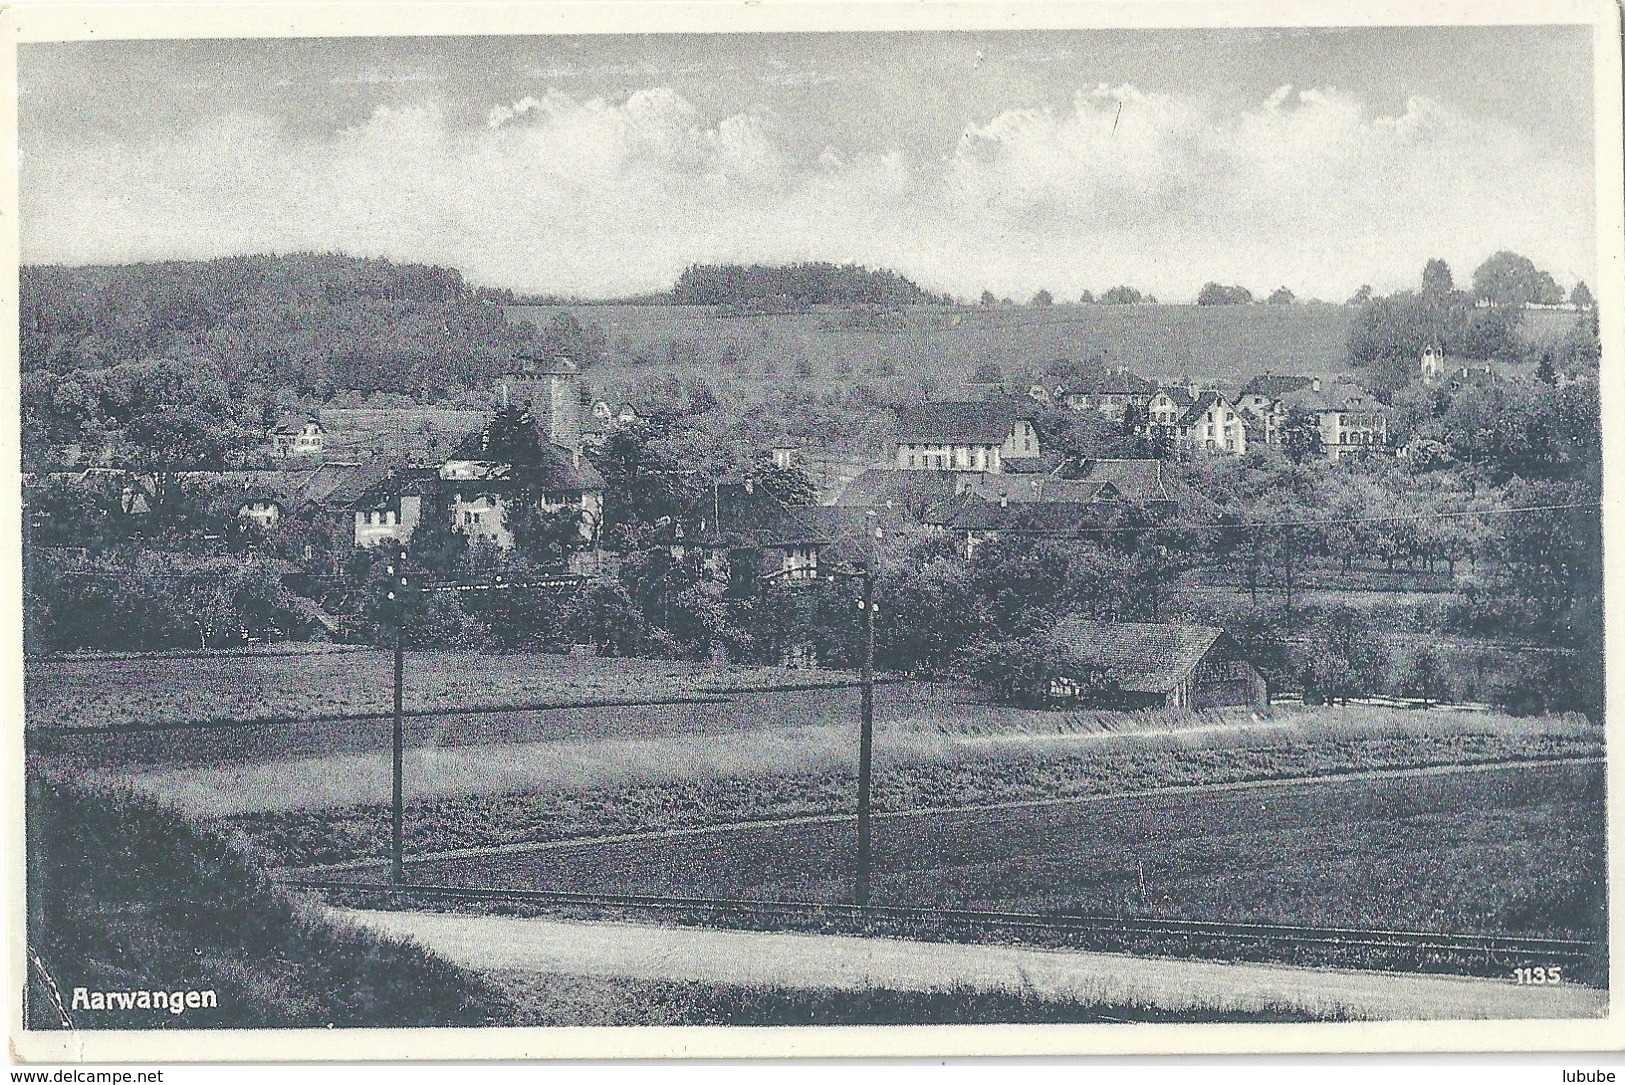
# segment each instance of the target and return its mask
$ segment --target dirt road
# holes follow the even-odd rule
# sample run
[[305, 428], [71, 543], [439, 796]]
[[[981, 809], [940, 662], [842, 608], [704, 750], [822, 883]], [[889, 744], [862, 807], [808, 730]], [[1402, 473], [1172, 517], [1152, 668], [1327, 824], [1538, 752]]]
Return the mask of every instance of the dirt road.
[[1006, 946], [953, 944], [778, 932], [730, 931], [444, 913], [334, 910], [334, 915], [383, 932], [409, 936], [446, 957], [472, 968], [649, 980], [682, 980], [788, 988], [928, 990], [964, 985], [985, 990], [1031, 990], [1044, 998], [1155, 1004], [1171, 1010], [1205, 1007], [1236, 1009], [1291, 1006], [1373, 1020], [1560, 1018], [1603, 1016], [1607, 1011], [1607, 992], [1579, 986], [1527, 987], [1506, 981], [1442, 976], [1336, 971], [1125, 956]]

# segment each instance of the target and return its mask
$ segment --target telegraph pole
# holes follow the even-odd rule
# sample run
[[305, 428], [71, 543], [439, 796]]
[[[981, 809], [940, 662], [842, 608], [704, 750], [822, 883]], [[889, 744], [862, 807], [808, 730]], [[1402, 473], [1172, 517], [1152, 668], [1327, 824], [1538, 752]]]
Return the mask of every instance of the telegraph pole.
[[403, 703], [405, 595], [404, 590], [407, 583], [405, 568], [406, 550], [402, 544], [397, 550], [393, 562], [386, 568], [391, 578], [387, 599], [393, 602], [394, 632], [393, 736], [392, 781], [391, 882], [397, 885], [404, 883], [403, 858], [403, 748], [404, 744]]
[[864, 568], [862, 579], [862, 608], [864, 612], [864, 650], [861, 675], [861, 709], [857, 816], [858, 844], [855, 901], [860, 908], [868, 905], [870, 892], [871, 858], [870, 795], [872, 766], [874, 680], [874, 563], [872, 559]]
[[1286, 622], [1290, 624], [1292, 607], [1295, 535], [1293, 527], [1289, 524], [1285, 530], [1284, 609]]
[[861, 704], [858, 779], [858, 846], [855, 897], [856, 906], [867, 907], [870, 898], [872, 858], [871, 804], [874, 686], [875, 616], [874, 582], [879, 560], [879, 542], [883, 536], [883, 528], [877, 524], [869, 541], [869, 558], [861, 568], [864, 641], [861, 675]]

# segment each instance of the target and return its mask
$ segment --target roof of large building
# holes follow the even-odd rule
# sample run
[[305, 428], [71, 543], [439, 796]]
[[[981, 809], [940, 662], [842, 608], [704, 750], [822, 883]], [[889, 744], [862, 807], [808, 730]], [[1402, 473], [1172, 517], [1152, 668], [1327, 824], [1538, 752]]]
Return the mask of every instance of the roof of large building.
[[925, 471], [890, 468], [871, 468], [857, 475], [844, 489], [833, 504], [840, 507], [875, 508], [916, 508], [946, 496], [952, 496], [960, 482], [960, 473], [943, 471]]
[[350, 504], [370, 486], [388, 476], [390, 468], [386, 463], [375, 461], [362, 464], [329, 462], [313, 470], [303, 484], [302, 491], [304, 499], [320, 504], [343, 506]]
[[1109, 525], [1123, 513], [1123, 505], [1104, 502], [1073, 501], [1059, 502], [1053, 501], [1004, 504], [973, 499], [961, 501], [940, 524], [953, 531], [982, 533], [1001, 532], [1059, 537], [1073, 536]]
[[1057, 623], [1050, 632], [1051, 641], [1068, 646], [1084, 661], [1100, 668], [1126, 692], [1167, 693], [1185, 679], [1225, 633], [1220, 628], [1200, 625], [1109, 622], [1073, 618]]
[[1309, 376], [1289, 375], [1276, 375], [1266, 373], [1252, 378], [1243, 385], [1239, 393], [1239, 397], [1258, 395], [1273, 398], [1314, 385], [1315, 378]]
[[1097, 459], [1081, 461], [1074, 472], [1076, 479], [1082, 482], [1110, 482], [1122, 498], [1141, 504], [1156, 502], [1177, 501], [1191, 495], [1191, 489], [1166, 469], [1164, 461], [1157, 459]]
[[1041, 476], [978, 474], [962, 490], [984, 501], [1020, 503], [1040, 502], [1085, 503], [1117, 500], [1121, 497], [1113, 481], [1103, 478], [1067, 479]]
[[1338, 382], [1323, 386], [1319, 391], [1307, 387], [1281, 395], [1280, 400], [1289, 407], [1315, 413], [1338, 411], [1380, 409], [1380, 404], [1363, 389], [1353, 385]]
[[1064, 390], [1066, 395], [1119, 395], [1154, 396], [1158, 389], [1157, 382], [1120, 367], [1116, 369], [1094, 372], [1087, 372], [1069, 382]]
[[1016, 421], [1034, 421], [1035, 415], [1031, 402], [1020, 396], [998, 400], [930, 403], [908, 407], [899, 414], [898, 440], [905, 443], [953, 445], [997, 445], [1009, 438]]

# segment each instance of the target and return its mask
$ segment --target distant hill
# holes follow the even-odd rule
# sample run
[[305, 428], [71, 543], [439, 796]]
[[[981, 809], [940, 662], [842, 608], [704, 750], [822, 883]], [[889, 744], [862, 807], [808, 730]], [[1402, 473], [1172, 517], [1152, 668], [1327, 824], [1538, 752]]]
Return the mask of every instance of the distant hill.
[[528, 336], [504, 320], [500, 305], [514, 300], [511, 292], [471, 287], [455, 269], [325, 254], [239, 256], [207, 261], [80, 267], [24, 266], [20, 279], [21, 369], [63, 373], [162, 358], [209, 358], [233, 389], [271, 387], [324, 396], [335, 390], [440, 393], [451, 382], [482, 382], [507, 365]]

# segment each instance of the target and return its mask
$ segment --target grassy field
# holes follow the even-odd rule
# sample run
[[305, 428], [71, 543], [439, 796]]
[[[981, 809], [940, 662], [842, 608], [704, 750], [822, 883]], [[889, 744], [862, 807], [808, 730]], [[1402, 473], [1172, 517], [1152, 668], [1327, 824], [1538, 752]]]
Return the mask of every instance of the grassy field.
[[1332, 373], [1344, 372], [1347, 328], [1352, 310], [1336, 305], [1201, 307], [1192, 305], [1084, 306], [1058, 304], [1047, 308], [949, 309], [917, 306], [903, 311], [885, 331], [850, 327], [839, 309], [787, 315], [725, 317], [705, 307], [641, 306], [560, 306], [510, 307], [509, 318], [543, 325], [563, 308], [604, 329], [610, 362], [594, 374], [594, 381], [609, 385], [649, 366], [675, 371], [732, 368], [761, 375], [769, 358], [786, 377], [804, 359], [820, 380], [832, 383], [895, 366], [898, 377], [929, 376], [945, 388], [965, 381], [982, 361], [993, 360], [1008, 372], [1041, 367], [1058, 356], [1081, 360], [1098, 354], [1156, 380], [1188, 375], [1235, 382], [1262, 371]]
[[[226, 720], [259, 720], [390, 712], [392, 708], [393, 657], [388, 651], [348, 651], [279, 656], [29, 660], [25, 675], [25, 708], [28, 727], [88, 727]], [[651, 700], [708, 695], [723, 691], [851, 682], [853, 676], [837, 672], [754, 668], [640, 659], [584, 659], [548, 654], [483, 655], [452, 651], [408, 652], [404, 696], [406, 710], [581, 704], [605, 700]]]
[[[1337, 926], [1602, 937], [1604, 881], [1601, 774], [1599, 766], [1546, 766], [1251, 786], [914, 817], [883, 817], [876, 822], [874, 897], [876, 903]], [[687, 896], [839, 901], [849, 899], [855, 830], [847, 819], [742, 829], [675, 840], [606, 843], [415, 862], [408, 875], [421, 883]]]
[[[1056, 733], [1056, 714], [1028, 713], [1004, 720], [999, 731], [986, 716], [947, 722], [936, 716], [895, 717], [880, 729], [876, 745], [875, 805], [882, 812], [1110, 795], [1153, 789], [1349, 772], [1600, 754], [1601, 729], [1555, 720], [1512, 720], [1487, 714], [1388, 711], [1352, 708], [1298, 708], [1243, 727], [1218, 712], [1193, 719], [1177, 730], [1152, 730], [1157, 720], [1124, 718], [1127, 733]], [[829, 727], [794, 731], [541, 744], [473, 754], [467, 762], [409, 759], [405, 836], [411, 853], [845, 813], [851, 809], [854, 754], [852, 728]], [[277, 863], [303, 865], [382, 857], [387, 835], [388, 759], [382, 753], [339, 766], [334, 759], [141, 770], [132, 782], [203, 816], [226, 816]]]

